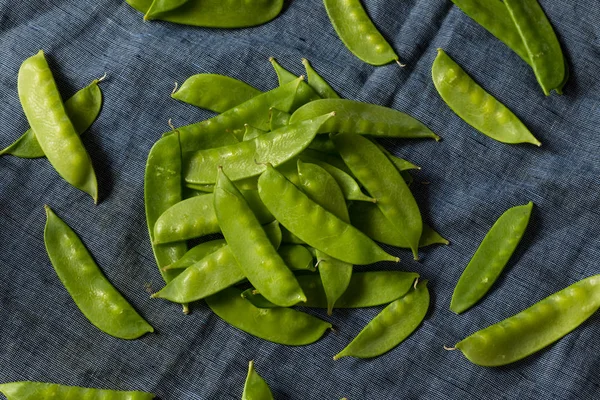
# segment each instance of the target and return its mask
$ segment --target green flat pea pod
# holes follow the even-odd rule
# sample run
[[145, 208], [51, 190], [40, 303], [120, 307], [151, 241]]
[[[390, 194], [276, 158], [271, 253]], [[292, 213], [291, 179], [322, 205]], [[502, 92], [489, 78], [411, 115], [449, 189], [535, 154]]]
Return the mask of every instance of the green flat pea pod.
[[[96, 119], [100, 111], [102, 104], [102, 92], [97, 84], [103, 79], [93, 80], [91, 84], [77, 92], [64, 103], [65, 110], [75, 129], [79, 135], [83, 134], [91, 125]], [[35, 135], [30, 128], [20, 137], [8, 147], [0, 151], [0, 155], [7, 154], [22, 158], [38, 158], [45, 157], [44, 152], [40, 146]]]
[[144, 20], [151, 20], [160, 19], [160, 16], [166, 14], [170, 11], [174, 10], [190, 0], [153, 0], [150, 6], [146, 12], [144, 16]]
[[[304, 81], [300, 83], [293, 103], [292, 110], [295, 110], [305, 104], [321, 98], [313, 88]], [[277, 74], [279, 85], [284, 85], [298, 78], [297, 76], [285, 69], [272, 57], [268, 58]]]
[[463, 272], [455, 288], [449, 309], [458, 314], [467, 310], [477, 303], [490, 289], [499, 276], [511, 257], [523, 236], [528, 225], [533, 207], [533, 202], [524, 205], [513, 207], [502, 214], [486, 235], [469, 263]]
[[565, 59], [558, 39], [546, 15], [537, 0], [504, 0], [505, 5], [520, 35], [529, 56], [536, 77], [546, 96], [550, 95], [551, 90], [556, 90], [558, 94], [562, 94], [562, 88], [566, 82], [567, 72]]
[[154, 330], [135, 310], [105, 277], [75, 232], [47, 206], [45, 206], [47, 220], [44, 231], [44, 241], [48, 255], [57, 275], [79, 309], [92, 324], [104, 332], [112, 336], [123, 339], [135, 339]]
[[222, 166], [229, 179], [236, 180], [247, 178], [258, 175], [266, 169], [266, 163], [277, 166], [294, 157], [307, 147], [315, 136], [320, 126], [329, 119], [333, 117], [333, 112], [313, 119], [285, 126], [279, 129], [257, 137], [252, 140], [218, 148], [196, 151], [190, 158], [186, 166], [185, 181], [200, 184], [210, 184], [216, 182], [218, 166]]
[[457, 343], [455, 347], [463, 352], [466, 358], [475, 364], [482, 366], [502, 366], [522, 359], [536, 352], [558, 340], [576, 328], [596, 312], [600, 305], [600, 275], [595, 275], [577, 282], [566, 288], [553, 294], [523, 311], [502, 321], [477, 332]]
[[421, 324], [429, 308], [430, 298], [426, 280], [418, 282], [415, 289], [390, 304], [385, 308], [374, 318], [363, 329], [342, 351], [333, 357], [334, 360], [348, 356], [359, 358], [370, 358], [379, 356], [391, 350], [403, 341]]
[[412, 170], [420, 170], [420, 167], [414, 164], [409, 161], [405, 160], [390, 153], [385, 147], [378, 143], [374, 142], [377, 146], [387, 157], [395, 166], [400, 172]]
[[210, 254], [211, 254], [223, 247], [226, 246], [226, 241], [223, 239], [214, 240], [201, 243], [195, 246], [189, 250], [178, 260], [172, 264], [166, 266], [162, 268], [163, 270], [174, 269], [183, 269], [187, 268], [191, 266]]
[[[159, 217], [154, 226], [154, 244], [160, 244], [181, 241], [203, 236], [209, 234], [221, 232], [215, 212], [214, 205], [214, 194], [206, 194], [184, 200], [174, 205], [168, 209]], [[240, 191], [262, 225], [271, 222], [274, 218], [262, 203], [257, 190]]]
[[177, 128], [181, 135], [182, 151], [188, 152], [236, 144], [243, 136], [246, 124], [251, 125], [259, 129], [269, 130], [269, 109], [275, 107], [286, 112], [290, 111], [299, 85], [303, 78], [297, 78], [296, 80], [287, 84], [254, 97], [210, 119]]
[[266, 171], [260, 176], [258, 183], [259, 194], [264, 204], [279, 222], [304, 242], [330, 256], [349, 263], [361, 265], [370, 264], [379, 261], [392, 261], [399, 262], [398, 258], [387, 253], [360, 231], [341, 220], [313, 201], [269, 164]]
[[270, 108], [270, 130], [273, 131], [286, 126], [289, 124], [289, 120], [291, 116], [290, 114], [282, 111], [275, 108]]
[[285, 264], [293, 270], [300, 270], [315, 271], [316, 269], [313, 261], [313, 257], [309, 250], [305, 247], [301, 245], [283, 245], [277, 250], [282, 259], [284, 260]]
[[457, 6], [467, 15], [505, 44], [511, 49], [528, 64], [531, 65], [532, 63], [524, 43], [509, 13], [507, 8], [502, 0], [488, 0], [484, 1], [476, 0], [450, 0]]
[[360, 0], [324, 0], [325, 7], [330, 20], [339, 37], [346, 47], [357, 57], [364, 62], [377, 66], [387, 64], [395, 60], [401, 66], [405, 66], [398, 61], [398, 56], [390, 45], [377, 29], [369, 17], [361, 4]]
[[266, 133], [268, 132], [260, 129], [252, 127], [252, 126], [246, 124], [243, 139], [243, 141], [248, 141], [254, 139], [259, 136]]
[[153, 394], [139, 391], [121, 391], [69, 386], [52, 383], [24, 381], [0, 384], [0, 393], [4, 394], [8, 400], [61, 400], [74, 399], [97, 400], [148, 400], [156, 398]]
[[[379, 242], [402, 248], [411, 248], [405, 238], [390, 222], [376, 205], [362, 202], [355, 202], [349, 207], [349, 211], [352, 225], [357, 228], [371, 238]], [[421, 248], [436, 244], [448, 245], [449, 241], [444, 238], [432, 228], [424, 222], [421, 237], [419, 240], [419, 248]]]
[[420, 239], [422, 235], [422, 220], [419, 208], [411, 192], [403, 178], [392, 162], [387, 157], [375, 144], [368, 139], [359, 135], [345, 134], [334, 135], [333, 140], [343, 160], [360, 182], [373, 197], [377, 199], [377, 206], [390, 222], [400, 233], [408, 244], [413, 254], [414, 259], [418, 261], [418, 250]]
[[306, 297], [302, 291], [296, 279], [271, 243], [256, 217], [239, 191], [228, 178], [220, 167], [214, 195], [214, 200], [216, 215], [224, 237], [241, 270], [248, 279], [266, 298], [274, 303], [285, 307], [306, 301]]
[[329, 164], [351, 175], [351, 172], [340, 157], [336, 148], [336, 153], [334, 154], [316, 150], [311, 148], [306, 148], [301, 154], [302, 157], [309, 157], [314, 160], [318, 160], [325, 163]]
[[250, 361], [247, 375], [242, 396], [242, 400], [273, 400], [273, 396], [270, 389], [268, 385], [262, 377], [255, 371], [254, 366], [254, 362]]
[[299, 346], [311, 344], [321, 338], [327, 329], [331, 329], [331, 324], [308, 314], [288, 308], [259, 309], [241, 297], [241, 290], [232, 287], [221, 291], [214, 295], [206, 298], [206, 303], [216, 315], [234, 327], [257, 337], [276, 343], [293, 346]]
[[[279, 15], [283, 6], [283, 0], [268, 0], [257, 2], [251, 2], [238, 0], [225, 2], [221, 0], [188, 0], [183, 5], [160, 14], [155, 19], [180, 24], [203, 27], [222, 28], [239, 28], [260, 25], [270, 21]], [[126, 0], [128, 4], [146, 15], [153, 2], [152, 0]]]
[[290, 124], [313, 118], [328, 112], [335, 112], [335, 117], [330, 120], [319, 129], [319, 133], [346, 133], [368, 135], [378, 137], [387, 137], [407, 139], [419, 139], [432, 138], [439, 141], [440, 138], [419, 121], [405, 113], [389, 108], [373, 104], [344, 99], [323, 99], [311, 102], [301, 107], [292, 114]]
[[19, 99], [32, 131], [48, 160], [63, 179], [73, 186], [89, 194], [97, 204], [98, 197], [97, 179], [89, 156], [83, 144], [75, 127], [69, 118], [42, 49], [37, 54], [25, 60], [20, 67], [18, 75], [18, 87]]
[[462, 119], [480, 132], [493, 139], [507, 144], [530, 143], [540, 147], [541, 144], [526, 127], [510, 110], [482, 88], [453, 60], [442, 50], [442, 49], [438, 49], [438, 54], [432, 66], [432, 75], [434, 84], [438, 92], [446, 104]]
[[321, 98], [329, 98], [336, 99], [340, 97], [335, 91], [313, 68], [307, 59], [303, 58], [301, 61], [304, 66], [307, 76], [308, 84], [318, 93]]
[[[184, 269], [181, 273], [158, 292], [150, 296], [154, 298], [160, 298], [183, 304], [202, 299], [243, 281], [245, 277], [228, 244], [211, 253]], [[268, 239], [275, 248], [279, 248], [281, 241], [281, 233], [278, 222], [274, 222], [263, 227]]]
[[189, 78], [184, 81], [180, 88], [172, 93], [171, 97], [177, 100], [205, 109], [219, 113], [225, 112], [263, 93], [261, 91], [237, 79], [225, 75], [203, 73], [190, 76]]

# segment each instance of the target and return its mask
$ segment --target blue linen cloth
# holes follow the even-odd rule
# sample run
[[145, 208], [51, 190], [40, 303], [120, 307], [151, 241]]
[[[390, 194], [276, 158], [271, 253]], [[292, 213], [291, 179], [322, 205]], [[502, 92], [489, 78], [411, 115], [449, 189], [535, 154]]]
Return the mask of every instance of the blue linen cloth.
[[[572, 399], [600, 398], [600, 317], [598, 313], [554, 345], [513, 365], [486, 369], [472, 364], [459, 353], [442, 349], [480, 329], [523, 310], [544, 297], [600, 270], [600, 9], [594, 0], [540, 0], [562, 43], [572, 75], [562, 95], [544, 96], [531, 69], [513, 52], [446, 0], [364, 1], [371, 18], [407, 65], [368, 66], [349, 53], [335, 34], [320, 0], [289, 0], [279, 18], [260, 27], [230, 30], [206, 29], [142, 20], [142, 15], [120, 0], [76, 1], [72, 0], [0, 1], [0, 148], [8, 145], [28, 128], [17, 95], [17, 72], [22, 61], [43, 48], [64, 98], [105, 74], [103, 111], [83, 139], [98, 174], [101, 202], [95, 207], [91, 199], [62, 180], [45, 159], [29, 160], [0, 156], [0, 381], [32, 380], [101, 388], [152, 391], [161, 399], [240, 399], [249, 360], [255, 359], [257, 371], [266, 379], [277, 399]], [[451, 241], [451, 245], [423, 249], [421, 262], [412, 261], [409, 251], [387, 248], [402, 258], [401, 265], [383, 264], [370, 268], [414, 270], [428, 279], [433, 301], [425, 322], [406, 341], [385, 355], [371, 360], [331, 359], [382, 309], [336, 310], [331, 318], [319, 311], [308, 311], [332, 322], [336, 328], [315, 344], [303, 347], [286, 347], [255, 338], [224, 323], [201, 302], [193, 304], [187, 317], [176, 304], [150, 299], [147, 291], [156, 291], [164, 285], [154, 262], [146, 229], [143, 200], [144, 166], [150, 147], [168, 127], [168, 118], [179, 127], [214, 115], [169, 98], [174, 85], [193, 74], [206, 72], [230, 75], [265, 91], [278, 85], [267, 58], [272, 56], [296, 74], [304, 73], [299, 59], [305, 56], [342, 97], [389, 106], [415, 116], [443, 138], [442, 142], [380, 140], [390, 151], [421, 166], [412, 187], [426, 220]], [[134, 342], [116, 339], [96, 329], [81, 314], [58, 279], [46, 255], [43, 242], [44, 204], [48, 204], [78, 233], [110, 281], [157, 330]], [[435, 91], [429, 71], [439, 47], [447, 51], [479, 84], [514, 111], [544, 145], [503, 145], [475, 131], [450, 110]], [[453, 287], [489, 228], [507, 208], [534, 201], [532, 221], [519, 247], [490, 293], [475, 307], [459, 317], [448, 310]]]

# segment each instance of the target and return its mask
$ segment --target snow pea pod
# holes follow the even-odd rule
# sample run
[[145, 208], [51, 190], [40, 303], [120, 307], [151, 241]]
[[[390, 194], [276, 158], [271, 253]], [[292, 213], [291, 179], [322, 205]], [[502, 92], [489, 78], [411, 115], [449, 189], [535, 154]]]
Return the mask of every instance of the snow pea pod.
[[73, 400], [77, 399], [94, 400], [148, 400], [156, 398], [153, 394], [139, 391], [121, 391], [69, 386], [52, 383], [24, 381], [0, 384], [0, 393], [4, 394], [8, 400]]
[[19, 99], [31, 128], [41, 148], [51, 164], [63, 179], [73, 186], [90, 195], [97, 204], [98, 197], [97, 179], [89, 156], [73, 124], [70, 120], [51, 72], [42, 49], [37, 54], [25, 60], [20, 67], [18, 75], [18, 87]]
[[307, 59], [302, 58], [302, 64], [304, 65], [307, 76], [308, 83], [319, 95], [322, 98], [339, 99], [340, 97], [330, 85], [316, 72]]
[[388, 158], [396, 167], [400, 172], [416, 169], [416, 170], [420, 170], [421, 168], [414, 164], [409, 161], [403, 159], [392, 154], [383, 146], [378, 143], [374, 142], [377, 146]]
[[344, 44], [356, 57], [369, 64], [377, 66], [387, 64], [394, 61], [403, 66], [398, 60], [398, 57], [394, 50], [377, 29], [367, 14], [359, 0], [324, 0], [325, 7], [330, 20], [339, 37]]
[[450, 310], [458, 314], [462, 313], [474, 305], [487, 293], [499, 276], [511, 257], [523, 236], [528, 224], [534, 204], [530, 202], [525, 205], [513, 207], [503, 213], [488, 232], [458, 281], [451, 300]]
[[281, 246], [278, 250], [279, 254], [284, 261], [287, 266], [292, 270], [300, 270], [315, 271], [316, 269], [313, 261], [313, 257], [309, 250], [305, 247], [301, 245], [293, 245], [287, 244]]
[[317, 135], [313, 140], [309, 146], [309, 148], [324, 153], [333, 155], [337, 155], [337, 151], [330, 138], [325, 135]]
[[385, 353], [397, 346], [409, 336], [423, 321], [429, 307], [430, 298], [426, 280], [418, 282], [415, 289], [390, 304], [385, 308], [371, 321], [364, 328], [341, 352], [334, 356], [334, 360], [347, 356], [359, 358], [372, 358]]
[[270, 109], [270, 130], [273, 131], [286, 126], [289, 124], [289, 120], [291, 116], [290, 114], [274, 108]]
[[419, 208], [411, 192], [400, 173], [383, 152], [372, 142], [368, 139], [359, 135], [345, 134], [334, 135], [333, 140], [343, 160], [366, 189], [377, 201], [376, 205], [405, 239], [412, 251], [414, 259], [418, 260], [418, 247], [422, 232], [422, 220]]
[[432, 138], [436, 140], [441, 139], [419, 121], [405, 113], [389, 108], [373, 104], [344, 99], [324, 99], [311, 102], [301, 107], [292, 114], [289, 124], [315, 117], [330, 112], [335, 112], [336, 116], [321, 127], [318, 133], [346, 133], [361, 134], [379, 137], [388, 137], [408, 139], [419, 139]]
[[273, 400], [273, 396], [270, 389], [268, 385], [262, 377], [255, 371], [254, 366], [254, 362], [250, 361], [247, 375], [242, 396], [242, 400]]
[[[220, 228], [217, 219], [214, 208], [214, 194], [206, 194], [187, 199], [175, 204], [165, 211], [157, 220], [154, 226], [154, 244], [160, 244], [181, 241], [220, 232]], [[257, 190], [243, 190], [241, 192], [262, 225], [271, 222], [274, 218], [262, 203], [258, 194]]]
[[[263, 24], [277, 17], [281, 11], [283, 4], [283, 0], [247, 1], [239, 0], [223, 2], [222, 0], [188, 0], [183, 5], [160, 14], [155, 19], [181, 24], [204, 27], [223, 28], [236, 28], [249, 27]], [[137, 10], [145, 14], [147, 13], [152, 4], [152, 0], [126, 0], [128, 4]]]
[[[83, 134], [91, 125], [96, 119], [100, 111], [102, 104], [102, 93], [98, 85], [101, 79], [93, 80], [91, 84], [75, 93], [72, 97], [64, 102], [65, 110], [75, 129], [79, 135]], [[11, 145], [0, 151], [0, 155], [7, 154], [22, 158], [36, 158], [45, 157], [44, 152], [40, 146], [35, 135], [31, 129], [29, 129]]]
[[243, 141], [248, 141], [253, 139], [263, 134], [267, 133], [269, 132], [265, 131], [255, 128], [249, 125], [246, 125], [245, 128], [244, 136], [243, 137]]
[[567, 71], [564, 56], [558, 39], [546, 15], [537, 0], [504, 0], [505, 5], [522, 39], [530, 59], [536, 77], [546, 96], [550, 95], [551, 90], [556, 90], [558, 94], [562, 94], [562, 88], [566, 82]]
[[259, 309], [243, 298], [239, 289], [235, 288], [228, 288], [212, 296], [206, 298], [206, 302], [213, 312], [226, 322], [234, 327], [257, 337], [276, 343], [293, 346], [307, 345], [316, 341], [324, 334], [326, 330], [331, 328], [331, 324], [310, 315], [288, 308]]
[[226, 241], [223, 239], [214, 240], [201, 243], [195, 246], [189, 250], [178, 260], [172, 264], [167, 266], [163, 267], [164, 270], [171, 269], [184, 269], [193, 265], [208, 255], [213, 253], [226, 245]]
[[258, 175], [266, 169], [265, 162], [277, 166], [294, 157], [307, 147], [315, 136], [319, 127], [329, 119], [333, 117], [333, 112], [316, 118], [285, 126], [275, 131], [257, 137], [253, 140], [217, 148], [202, 150], [193, 153], [188, 161], [185, 172], [185, 180], [192, 183], [203, 184], [215, 183], [217, 176], [217, 167], [222, 166], [229, 179], [236, 180], [247, 178]]
[[521, 312], [475, 333], [456, 344], [456, 348], [462, 351], [469, 361], [482, 366], [501, 366], [520, 360], [536, 352], [558, 340], [576, 328], [597, 311], [600, 306], [600, 275], [595, 275], [577, 282], [562, 290], [553, 294]]
[[306, 297], [302, 291], [296, 279], [271, 243], [256, 217], [239, 191], [228, 178], [221, 168], [219, 168], [218, 180], [215, 187], [214, 200], [216, 215], [223, 234], [233, 255], [238, 262], [240, 268], [248, 279], [266, 298], [274, 303], [285, 307], [306, 301]]
[[79, 309], [92, 324], [104, 332], [112, 336], [123, 339], [135, 339], [154, 330], [134, 309], [109, 281], [105, 277], [96, 263], [75, 232], [47, 206], [45, 206], [47, 220], [44, 231], [44, 241], [49, 258], [60, 280]]
[[[371, 238], [379, 242], [402, 248], [410, 248], [408, 242], [390, 222], [376, 205], [363, 202], [356, 202], [349, 207], [349, 211], [352, 225], [357, 228]], [[448, 245], [449, 241], [444, 238], [427, 224], [423, 223], [423, 229], [419, 243], [419, 248], [425, 247], [435, 244], [441, 244]]]
[[432, 66], [432, 76], [435, 87], [444, 101], [460, 118], [485, 135], [500, 142], [511, 144], [522, 143], [530, 143], [540, 147], [542, 143], [537, 140], [522, 122], [505, 106], [482, 88], [453, 60], [441, 49], [438, 49], [438, 54]]
[[265, 205], [278, 221], [299, 238], [311, 246], [333, 257], [346, 262], [360, 265], [369, 264], [379, 261], [400, 261], [397, 257], [388, 254], [363, 233], [338, 218], [310, 199], [269, 164], [266, 171], [260, 176], [258, 181], [259, 195]]
[[171, 97], [175, 99], [192, 105], [219, 113], [225, 112], [261, 94], [261, 91], [237, 79], [227, 76], [216, 74], [208, 74], [204, 73], [190, 76], [181, 86], [178, 90], [172, 93]]
[[299, 84], [303, 78], [297, 78], [296, 80], [287, 84], [254, 97], [249, 100], [210, 119], [181, 127], [176, 130], [180, 131], [182, 150], [187, 152], [224, 146], [236, 143], [242, 138], [246, 123], [260, 129], [269, 130], [269, 109], [275, 107], [283, 111], [290, 111]]
[[[310, 102], [321, 98], [315, 90], [303, 80], [298, 87], [298, 90], [291, 109], [294, 110]], [[269, 60], [277, 75], [278, 79], [279, 85], [284, 85], [298, 78], [297, 76], [285, 69], [271, 56]]]

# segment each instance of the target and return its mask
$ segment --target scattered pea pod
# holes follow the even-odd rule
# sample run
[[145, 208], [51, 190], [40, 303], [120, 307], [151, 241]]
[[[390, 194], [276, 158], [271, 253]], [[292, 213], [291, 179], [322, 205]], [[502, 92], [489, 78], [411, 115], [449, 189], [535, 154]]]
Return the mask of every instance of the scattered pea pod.
[[42, 382], [20, 381], [0, 384], [0, 393], [4, 394], [8, 400], [61, 400], [74, 399], [97, 400], [148, 400], [156, 398], [153, 394], [139, 391], [120, 391], [78, 387]]
[[223, 239], [218, 239], [210, 241], [201, 243], [188, 250], [182, 257], [172, 264], [163, 267], [164, 270], [171, 269], [184, 269], [189, 267], [193, 265], [207, 256], [215, 252], [226, 245], [226, 241]]
[[[320, 99], [320, 97], [314, 89], [303, 80], [299, 85], [291, 110], [295, 110], [301, 106], [315, 100]], [[288, 71], [284, 68], [272, 57], [269, 59], [278, 77], [279, 85], [284, 85], [297, 79], [297, 76]]]
[[262, 377], [255, 371], [254, 366], [254, 362], [250, 361], [247, 375], [242, 396], [242, 400], [273, 400], [273, 396], [270, 389], [268, 385]]
[[305, 247], [301, 245], [293, 245], [287, 244], [281, 246], [278, 250], [279, 254], [284, 261], [287, 266], [292, 270], [300, 270], [315, 271], [315, 266], [313, 262], [313, 257], [309, 250]]
[[541, 143], [536, 139], [527, 128], [510, 110], [482, 88], [453, 60], [441, 49], [438, 49], [438, 54], [432, 66], [432, 74], [434, 85], [442, 98], [446, 103], [460, 118], [485, 135], [500, 142], [511, 144], [522, 143], [530, 143], [541, 147]]
[[308, 84], [318, 93], [321, 98], [327, 98], [336, 99], [340, 97], [335, 91], [312, 67], [307, 59], [302, 58], [302, 64], [304, 65], [307, 76]]
[[553, 294], [523, 311], [515, 315], [475, 333], [456, 344], [456, 348], [462, 351], [469, 361], [482, 366], [501, 366], [520, 360], [536, 352], [558, 340], [576, 328], [597, 311], [600, 306], [600, 275], [595, 275], [577, 282], [566, 288]]
[[473, 306], [488, 292], [503, 270], [522, 238], [527, 227], [534, 204], [530, 202], [525, 205], [513, 207], [502, 214], [487, 234], [462, 274], [454, 290], [450, 307], [453, 312], [460, 314]]
[[307, 345], [316, 341], [324, 334], [326, 330], [331, 328], [331, 324], [310, 315], [288, 308], [259, 309], [241, 296], [241, 290], [234, 288], [228, 288], [206, 298], [206, 303], [219, 317], [232, 326], [255, 336], [273, 342], [293, 346]]
[[88, 320], [99, 329], [112, 336], [124, 339], [134, 339], [154, 330], [134, 309], [127, 301], [110, 283], [103, 274], [75, 232], [46, 205], [47, 220], [44, 232], [44, 241], [49, 258], [59, 278], [77, 306]]
[[20, 67], [18, 77], [18, 87], [19, 99], [32, 131], [44, 153], [52, 165], [63, 179], [73, 186], [89, 194], [97, 204], [98, 200], [98, 192], [96, 176], [89, 156], [76, 130], [67, 113], [54, 79], [44, 55], [44, 52], [40, 50], [37, 54], [25, 60]]

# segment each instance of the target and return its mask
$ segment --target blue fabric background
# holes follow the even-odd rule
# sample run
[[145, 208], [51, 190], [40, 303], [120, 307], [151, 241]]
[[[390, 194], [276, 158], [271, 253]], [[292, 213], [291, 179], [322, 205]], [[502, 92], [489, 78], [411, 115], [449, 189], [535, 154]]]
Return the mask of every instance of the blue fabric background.
[[[576, 281], [599, 272], [600, 244], [600, 8], [595, 0], [539, 0], [557, 31], [572, 73], [563, 96], [544, 97], [530, 68], [506, 47], [446, 0], [365, 1], [368, 12], [408, 67], [372, 67], [355, 58], [337, 38], [320, 0], [289, 0], [279, 18], [258, 28], [234, 30], [203, 29], [142, 20], [142, 15], [120, 0], [77, 1], [73, 0], [0, 1], [0, 147], [7, 146], [28, 128], [17, 95], [17, 70], [24, 59], [44, 48], [64, 98], [107, 72], [109, 78], [101, 84], [105, 99], [101, 115], [83, 139], [98, 173], [101, 201], [96, 207], [88, 196], [64, 183], [45, 159], [27, 160], [0, 156], [0, 381], [35, 380], [94, 387], [153, 391], [161, 399], [240, 399], [248, 361], [252, 358], [278, 399], [477, 399], [600, 399], [600, 317], [599, 313], [554, 345], [514, 365], [492, 369], [474, 366], [458, 352], [448, 352], [441, 348], [521, 310]], [[343, 97], [390, 106], [413, 115], [443, 137], [443, 141], [382, 141], [390, 150], [422, 166], [413, 189], [426, 219], [453, 244], [422, 250], [422, 262], [413, 262], [407, 251], [392, 249], [404, 259], [399, 268], [416, 271], [430, 280], [432, 307], [421, 328], [390, 353], [372, 360], [343, 359], [334, 362], [331, 357], [345, 346], [380, 309], [337, 310], [330, 319], [337, 330], [311, 346], [293, 348], [266, 342], [227, 326], [202, 303], [193, 304], [191, 316], [183, 316], [179, 306], [149, 298], [145, 284], [157, 291], [163, 284], [154, 262], [146, 231], [143, 201], [144, 164], [151, 145], [167, 130], [167, 119], [181, 126], [213, 115], [169, 98], [175, 82], [201, 72], [228, 74], [265, 91], [276, 86], [276, 78], [267, 60], [271, 55], [296, 74], [303, 73], [299, 58], [306, 57]], [[94, 328], [77, 309], [51, 267], [43, 245], [44, 211], [47, 202], [81, 237], [109, 279], [157, 330], [134, 342], [115, 339]], [[543, 143], [543, 147], [505, 145], [481, 135], [456, 116], [436, 94], [429, 72], [438, 47], [442, 47], [482, 86], [513, 110]], [[528, 231], [502, 276], [482, 303], [459, 317], [448, 311], [452, 288], [485, 234], [505, 209], [531, 200], [536, 204]]]

